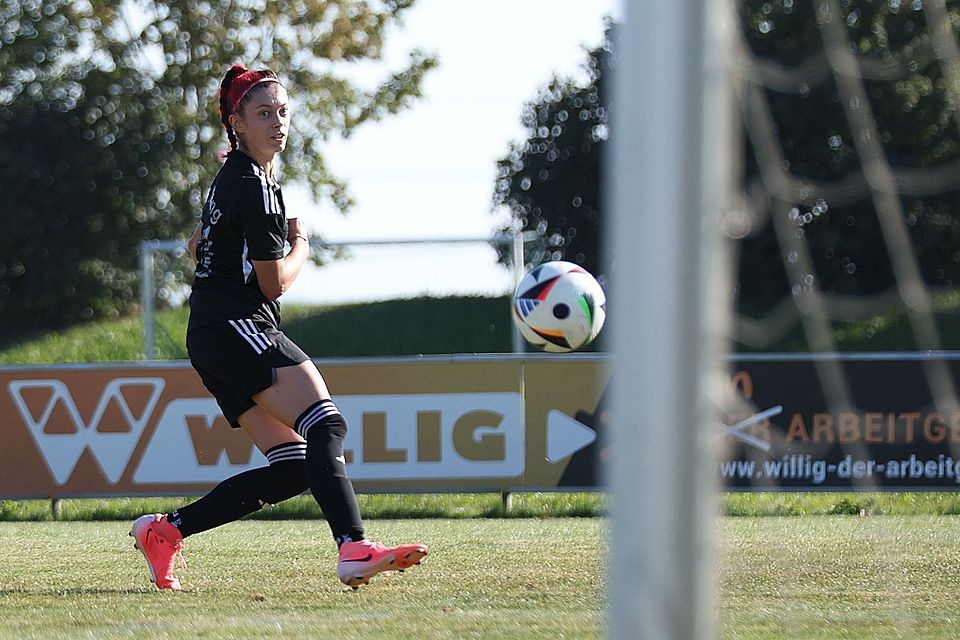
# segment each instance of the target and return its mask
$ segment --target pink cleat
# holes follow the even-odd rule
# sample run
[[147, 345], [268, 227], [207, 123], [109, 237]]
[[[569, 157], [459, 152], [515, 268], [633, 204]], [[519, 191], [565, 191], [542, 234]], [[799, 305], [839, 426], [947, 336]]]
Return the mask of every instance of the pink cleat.
[[342, 544], [339, 551], [338, 576], [342, 583], [355, 589], [368, 583], [373, 576], [384, 571], [403, 570], [419, 563], [428, 554], [428, 548], [421, 544], [412, 544], [387, 547], [380, 543], [364, 540], [356, 542], [346, 542]]
[[133, 522], [129, 535], [135, 538], [135, 547], [144, 555], [154, 583], [160, 589], [181, 590], [180, 580], [173, 574], [175, 561], [179, 559], [181, 568], [187, 568], [182, 556], [182, 537], [178, 529], [167, 521], [167, 516], [162, 514], [143, 515]]

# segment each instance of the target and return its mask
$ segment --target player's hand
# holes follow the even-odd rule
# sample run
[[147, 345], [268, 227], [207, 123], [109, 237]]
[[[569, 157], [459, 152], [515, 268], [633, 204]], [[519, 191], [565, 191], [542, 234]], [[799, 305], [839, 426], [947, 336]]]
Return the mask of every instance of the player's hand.
[[287, 240], [289, 244], [293, 245], [297, 240], [299, 238], [305, 241], [309, 242], [305, 229], [299, 218], [291, 218], [287, 220]]

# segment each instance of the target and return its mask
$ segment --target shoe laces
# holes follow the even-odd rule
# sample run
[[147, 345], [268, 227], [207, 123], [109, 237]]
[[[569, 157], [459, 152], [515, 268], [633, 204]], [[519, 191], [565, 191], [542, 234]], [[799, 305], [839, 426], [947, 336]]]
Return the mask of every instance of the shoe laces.
[[185, 560], [182, 554], [183, 545], [182, 540], [175, 545], [174, 544], [175, 556], [179, 562], [180, 569], [187, 569], [187, 565]]
[[171, 542], [164, 536], [158, 534], [158, 532], [151, 528], [148, 532], [148, 534], [153, 534], [154, 536], [160, 543], [169, 545], [174, 551], [174, 555], [178, 562], [181, 569], [187, 569], [187, 564], [182, 554], [183, 542], [182, 538], [175, 543]]

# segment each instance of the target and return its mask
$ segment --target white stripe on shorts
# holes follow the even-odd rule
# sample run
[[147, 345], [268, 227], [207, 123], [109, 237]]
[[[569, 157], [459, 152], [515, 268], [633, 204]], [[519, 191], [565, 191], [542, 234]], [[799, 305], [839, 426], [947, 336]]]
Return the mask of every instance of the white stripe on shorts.
[[268, 349], [271, 345], [270, 341], [264, 333], [258, 331], [252, 319], [246, 319], [239, 321], [246, 325], [249, 330], [249, 335], [261, 345], [264, 350]]
[[257, 331], [251, 320], [228, 320], [229, 324], [246, 340], [258, 355], [264, 352], [270, 345], [265, 335]]

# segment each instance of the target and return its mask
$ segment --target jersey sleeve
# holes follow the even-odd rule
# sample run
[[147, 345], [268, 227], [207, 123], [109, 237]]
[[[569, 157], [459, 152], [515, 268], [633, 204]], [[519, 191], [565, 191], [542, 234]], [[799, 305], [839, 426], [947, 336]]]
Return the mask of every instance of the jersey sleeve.
[[247, 247], [247, 257], [252, 260], [275, 260], [283, 258], [287, 227], [284, 213], [277, 197], [270, 187], [254, 177], [244, 177], [241, 181], [239, 197], [239, 209], [241, 213], [241, 227]]

